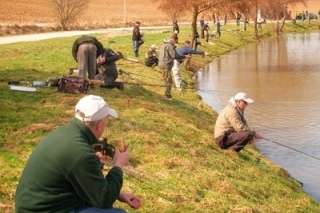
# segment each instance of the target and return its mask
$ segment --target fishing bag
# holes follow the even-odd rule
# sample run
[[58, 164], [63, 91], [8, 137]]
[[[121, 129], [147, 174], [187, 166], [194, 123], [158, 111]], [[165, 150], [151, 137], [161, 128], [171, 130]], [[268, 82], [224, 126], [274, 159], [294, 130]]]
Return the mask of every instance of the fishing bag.
[[89, 80], [82, 78], [74, 76], [64, 76], [60, 79], [58, 87], [58, 91], [62, 93], [67, 93], [76, 94], [83, 93], [87, 93], [88, 88], [90, 84]]

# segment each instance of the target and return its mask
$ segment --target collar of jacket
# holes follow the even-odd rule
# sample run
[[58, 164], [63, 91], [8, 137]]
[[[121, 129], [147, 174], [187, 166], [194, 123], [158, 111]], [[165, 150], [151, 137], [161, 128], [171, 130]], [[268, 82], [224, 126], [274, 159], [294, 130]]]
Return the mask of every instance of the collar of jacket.
[[82, 122], [78, 119], [77, 118], [73, 118], [70, 123], [71, 123], [81, 130], [85, 135], [90, 145], [94, 144], [92, 143], [97, 143], [98, 141], [98, 140], [89, 128]]

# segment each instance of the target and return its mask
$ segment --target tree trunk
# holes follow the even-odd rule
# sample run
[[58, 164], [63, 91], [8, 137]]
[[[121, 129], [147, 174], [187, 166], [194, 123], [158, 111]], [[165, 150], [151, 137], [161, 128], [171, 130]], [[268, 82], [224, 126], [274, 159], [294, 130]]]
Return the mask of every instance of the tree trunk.
[[285, 21], [287, 17], [287, 7], [284, 7], [284, 9], [283, 14], [284, 14], [280, 22], [279, 31], [281, 33], [283, 33], [283, 29], [285, 22]]
[[193, 48], [195, 40], [197, 33], [197, 18], [199, 14], [198, 9], [197, 5], [196, 7], [195, 5], [193, 8], [192, 21], [192, 25], [191, 23], [192, 32], [191, 39], [192, 45], [191, 45]]
[[258, 39], [258, 29], [257, 25], [258, 13], [258, 6], [256, 3], [255, 13], [254, 24], [254, 28], [253, 37], [254, 39]]

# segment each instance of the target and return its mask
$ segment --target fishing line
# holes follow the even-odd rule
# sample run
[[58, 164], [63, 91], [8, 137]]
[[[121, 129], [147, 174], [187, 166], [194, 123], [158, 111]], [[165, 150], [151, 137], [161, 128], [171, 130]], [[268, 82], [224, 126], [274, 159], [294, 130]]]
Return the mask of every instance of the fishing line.
[[301, 151], [296, 149], [280, 143], [278, 142], [273, 141], [264, 137], [261, 138], [274, 143], [287, 148], [293, 150], [297, 152], [305, 155], [315, 159], [320, 160], [320, 158], [316, 157]]
[[[162, 180], [157, 177], [135, 169], [130, 166], [124, 166], [122, 169], [125, 173], [126, 174], [132, 178], [137, 180], [141, 182], [145, 182], [147, 181], [153, 184], [155, 186], [142, 186], [148, 188], [155, 194], [165, 199], [166, 200], [171, 202], [174, 203], [176, 202], [176, 199], [172, 198], [170, 198], [164, 193], [160, 193], [161, 189], [169, 189], [167, 188], [159, 185], [161, 184]], [[170, 188], [173, 189], [175, 188], [173, 187], [167, 183], [162, 184], [165, 185]], [[113, 166], [113, 164], [109, 162], [104, 162], [105, 164], [109, 166]], [[166, 193], [168, 193], [172, 196], [181, 196], [178, 194], [174, 195], [169, 192], [166, 191]], [[194, 194], [189, 189], [185, 187], [184, 189], [186, 189], [190, 194]], [[155, 181], [150, 178], [151, 177], [156, 180], [161, 183], [156, 184], [155, 185]], [[184, 195], [186, 194], [185, 192]]]

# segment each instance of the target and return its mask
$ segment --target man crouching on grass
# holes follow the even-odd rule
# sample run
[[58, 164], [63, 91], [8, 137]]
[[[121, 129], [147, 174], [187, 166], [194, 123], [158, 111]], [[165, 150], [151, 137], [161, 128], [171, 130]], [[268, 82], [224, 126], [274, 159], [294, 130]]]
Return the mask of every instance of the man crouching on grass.
[[141, 205], [140, 198], [132, 194], [123, 192], [121, 190], [123, 182], [123, 176], [122, 167], [128, 163], [130, 151], [128, 147], [123, 153], [116, 146], [113, 166], [105, 177], [102, 172], [100, 161], [94, 152], [91, 146], [94, 143], [101, 137], [106, 128], [109, 116], [117, 119], [118, 115], [117, 112], [109, 107], [107, 103], [100, 96], [89, 95], [80, 99], [75, 108], [75, 116], [70, 123], [59, 128], [46, 136], [37, 146], [31, 155], [23, 171], [17, 188], [15, 200], [15, 207], [16, 213], [53, 212], [78, 213], [123, 213], [127, 211], [117, 208], [113, 208], [113, 204], [117, 199], [122, 202], [126, 203], [134, 209], [138, 209]]
[[254, 139], [260, 139], [263, 137], [254, 130], [249, 127], [245, 118], [244, 117], [244, 111], [249, 103], [253, 103], [252, 99], [248, 98], [246, 94], [242, 92], [238, 92], [235, 96], [230, 98], [229, 102], [225, 108], [220, 112], [216, 121], [215, 128], [215, 139], [218, 146], [222, 149], [228, 149], [234, 152], [238, 152], [243, 149], [246, 145]]

